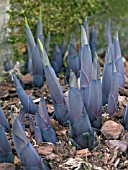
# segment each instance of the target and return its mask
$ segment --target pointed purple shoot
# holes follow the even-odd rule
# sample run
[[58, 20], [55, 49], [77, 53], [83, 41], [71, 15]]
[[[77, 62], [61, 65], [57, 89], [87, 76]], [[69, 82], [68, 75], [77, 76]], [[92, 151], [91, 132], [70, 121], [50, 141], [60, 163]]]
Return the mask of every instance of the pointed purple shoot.
[[66, 51], [65, 46], [65, 40], [63, 38], [60, 48], [62, 56], [63, 59]]
[[118, 34], [118, 30], [116, 30], [116, 31], [113, 44], [114, 56], [115, 63], [117, 71], [119, 74], [119, 86], [124, 87], [124, 65], [121, 52], [119, 41]]
[[6, 118], [4, 113], [1, 107], [0, 108], [0, 124], [4, 129], [6, 133], [10, 128], [10, 126], [7, 119]]
[[4, 130], [2, 126], [0, 124], [0, 163], [6, 162], [9, 163], [14, 163], [14, 155], [12, 153], [9, 143]]
[[97, 33], [95, 28], [93, 26], [92, 31], [90, 39], [90, 45], [92, 56], [92, 61], [93, 61], [95, 53], [95, 52], [97, 49]]
[[86, 17], [84, 21], [84, 28], [86, 32], [88, 42], [89, 40], [89, 29], [87, 17]]
[[[55, 111], [55, 115], [57, 119], [59, 122], [59, 123], [63, 124], [67, 119], [67, 113], [68, 111], [66, 103], [65, 97], [63, 93], [62, 89], [60, 85], [56, 75], [53, 69], [50, 65], [49, 61], [47, 60], [46, 53], [44, 50], [43, 46], [39, 40], [40, 46], [40, 51], [41, 49], [44, 65], [44, 69], [46, 78], [50, 92], [50, 93], [52, 97], [54, 107]], [[60, 111], [60, 108], [62, 109], [61, 112], [57, 112]]]
[[125, 111], [123, 115], [123, 125], [126, 131], [127, 129], [128, 131], [128, 103], [125, 109]]
[[83, 47], [83, 46], [88, 44], [88, 40], [87, 35], [85, 28], [81, 25], [81, 47]]
[[81, 65], [80, 80], [80, 85], [81, 89], [83, 86], [83, 88], [88, 87], [91, 79], [92, 73], [92, 58], [90, 49], [89, 45], [84, 45], [81, 50]]
[[75, 71], [76, 76], [78, 74], [80, 67], [79, 62], [79, 58], [77, 54], [76, 47], [76, 40], [74, 36], [73, 37], [72, 35], [71, 40], [68, 46], [68, 54], [67, 65], [68, 69], [73, 71], [74, 73]]
[[33, 48], [32, 54], [32, 58], [33, 70], [34, 80], [33, 78], [33, 83], [35, 86], [40, 88], [43, 84], [43, 65], [40, 55], [39, 49], [37, 45]]
[[28, 22], [26, 17], [25, 19], [25, 28], [27, 43], [28, 45], [31, 53], [32, 55], [32, 51], [35, 45], [36, 45], [35, 42], [33, 35], [29, 27]]
[[110, 48], [109, 48], [106, 55], [106, 60], [104, 65], [104, 69], [102, 75], [102, 87], [103, 101], [103, 105], [107, 104], [108, 100], [108, 98], [110, 91], [111, 87], [112, 75], [112, 64], [111, 57], [112, 59], [111, 54]]
[[36, 116], [36, 121], [38, 126], [40, 127], [42, 135], [43, 141], [47, 142], [56, 143], [58, 141], [55, 133], [51, 125], [50, 120], [48, 114], [48, 112], [46, 106], [45, 100], [44, 99], [42, 95], [38, 108], [38, 114]]
[[23, 130], [18, 118], [14, 118], [13, 114], [12, 117], [12, 122], [13, 120], [12, 130], [12, 134], [15, 147], [18, 155], [21, 161], [21, 164], [24, 170], [25, 169], [27, 168], [33, 170], [36, 168], [38, 170], [42, 169], [43, 170], [43, 168], [47, 170], [49, 170], [50, 169], [48, 165], [43, 161], [42, 160], [41, 158], [37, 153], [30, 142], [25, 135], [25, 132]]
[[24, 131], [25, 129], [25, 110], [22, 108], [21, 107], [19, 114], [19, 120], [23, 129]]
[[89, 92], [88, 107], [88, 112], [89, 112], [94, 115], [94, 116], [97, 120], [100, 116], [101, 118], [102, 110], [102, 92], [101, 81], [99, 80], [92, 80], [90, 83]]
[[55, 44], [54, 51], [52, 59], [52, 63], [53, 69], [54, 69], [56, 74], [60, 73], [62, 69], [63, 61], [62, 55], [60, 50], [57, 44]]
[[39, 126], [35, 126], [35, 132], [34, 130], [35, 134], [35, 139], [38, 144], [41, 144], [39, 143], [43, 142], [41, 131]]
[[16, 88], [18, 95], [18, 96], [25, 111], [30, 114], [36, 114], [37, 110], [35, 103], [34, 103], [30, 97], [26, 94], [19, 81], [17, 78], [16, 74], [13, 74], [13, 77]]
[[119, 81], [119, 74], [117, 73], [114, 61], [113, 61], [112, 65], [113, 67], [113, 73], [112, 77], [111, 88], [108, 99], [108, 103], [107, 112], [108, 112], [110, 116], [114, 116], [113, 115], [117, 110], [118, 95]]
[[80, 92], [77, 88], [71, 87], [68, 89], [68, 99], [69, 115], [69, 119], [72, 124], [77, 118], [81, 116], [84, 111], [84, 106]]
[[[89, 121], [88, 115], [84, 107], [84, 106], [81, 95], [79, 90], [73, 87], [69, 87], [68, 94], [69, 112], [70, 128], [70, 132], [71, 142], [72, 140], [74, 144], [75, 143], [76, 147], [78, 145], [80, 149], [83, 148], [89, 148], [90, 150], [93, 149], [94, 145], [94, 132], [91, 126], [90, 119]], [[84, 137], [85, 136], [87, 137]]]
[[42, 9], [40, 8], [39, 18], [38, 19], [36, 31], [36, 38], [38, 43], [38, 39], [40, 35], [43, 35], [42, 29], [43, 31], [42, 18]]
[[81, 64], [80, 79], [80, 90], [84, 104], [87, 109], [88, 100], [89, 86], [91, 80], [92, 72], [92, 60], [91, 51], [89, 45], [87, 44], [88, 45], [84, 45], [81, 49]]
[[38, 114], [36, 115], [37, 121], [38, 126], [40, 126], [41, 130], [48, 129], [46, 128], [51, 127], [51, 125], [48, 113], [45, 100], [43, 96], [42, 96], [39, 103], [38, 108]]
[[[90, 83], [89, 90], [88, 105], [87, 107], [89, 118], [93, 127], [99, 129], [101, 126], [101, 124], [99, 125], [98, 127], [96, 121], [98, 121], [99, 122], [100, 117], [101, 119], [102, 109], [102, 88], [100, 78], [100, 68], [97, 54], [95, 52], [95, 56], [94, 59], [93, 64], [92, 79]], [[101, 122], [101, 120], [100, 123], [103, 123]]]
[[32, 59], [31, 53], [29, 47], [27, 47], [28, 51], [28, 71], [32, 76], [33, 72]]

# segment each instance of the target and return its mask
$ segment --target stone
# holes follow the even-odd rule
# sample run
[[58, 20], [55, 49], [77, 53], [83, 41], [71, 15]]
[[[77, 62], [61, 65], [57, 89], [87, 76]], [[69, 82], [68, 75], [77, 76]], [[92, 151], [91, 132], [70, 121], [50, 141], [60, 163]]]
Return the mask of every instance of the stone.
[[41, 155], [48, 155], [52, 153], [53, 151], [53, 150], [52, 146], [40, 146], [37, 148], [37, 152]]
[[120, 152], [125, 152], [127, 149], [127, 142], [118, 140], [110, 140], [106, 141], [107, 145], [111, 148], [112, 148], [112, 149], [116, 147], [117, 148], [118, 148]]
[[114, 122], [116, 121], [109, 120], [107, 121], [103, 124], [103, 125], [101, 129], [102, 134], [107, 138], [105, 139], [118, 139], [123, 131], [124, 130], [123, 126], [119, 123]]

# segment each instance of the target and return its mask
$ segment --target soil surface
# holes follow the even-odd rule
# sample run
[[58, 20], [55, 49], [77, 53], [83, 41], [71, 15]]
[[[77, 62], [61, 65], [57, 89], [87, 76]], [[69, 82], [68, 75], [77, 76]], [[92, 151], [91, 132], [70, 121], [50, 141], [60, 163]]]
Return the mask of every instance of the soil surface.
[[[105, 106], [103, 109], [103, 125], [100, 132], [98, 133], [97, 138], [99, 145], [92, 152], [87, 149], [78, 150], [73, 146], [71, 144], [69, 136], [69, 131], [68, 127], [65, 127], [58, 124], [58, 122], [51, 118], [50, 120], [59, 140], [55, 145], [50, 143], [46, 143], [42, 142], [41, 144], [37, 144], [34, 138], [34, 132], [30, 131], [27, 114], [26, 115], [26, 120], [25, 129], [26, 135], [29, 139], [34, 147], [42, 158], [49, 162], [53, 170], [79, 170], [77, 169], [84, 170], [92, 170], [90, 169], [99, 170], [128, 170], [128, 154], [127, 150], [128, 144], [128, 131], [124, 130], [122, 123], [122, 116], [124, 112], [126, 105], [128, 101], [128, 63], [125, 62], [125, 88], [119, 88], [118, 105], [118, 112], [114, 114], [113, 118], [111, 118], [107, 115]], [[6, 75], [6, 81], [1, 82], [0, 87], [0, 104], [6, 116], [9, 121], [10, 125], [12, 124], [10, 116], [10, 111], [13, 111], [14, 115], [17, 116], [19, 111], [21, 108], [21, 104], [19, 101], [13, 82], [10, 81], [10, 77]], [[32, 85], [32, 77], [28, 74], [23, 77], [22, 79], [25, 84], [25, 90], [32, 98], [37, 105], [39, 104], [40, 98], [43, 93], [46, 101], [49, 114], [51, 116], [54, 111], [50, 94], [48, 88], [46, 81], [41, 89], [35, 88]], [[20, 165], [20, 161], [16, 153], [12, 139], [11, 130], [7, 135], [9, 141], [11, 146], [12, 151], [15, 156], [14, 164], [17, 169], [23, 169]], [[59, 80], [65, 94], [65, 96], [67, 95], [68, 85], [65, 83], [63, 75], [59, 79]], [[6, 163], [2, 164], [1, 162], [0, 168], [5, 167], [4, 169], [12, 169], [15, 167], [13, 165], [9, 165]], [[13, 166], [10, 168], [8, 166]]]

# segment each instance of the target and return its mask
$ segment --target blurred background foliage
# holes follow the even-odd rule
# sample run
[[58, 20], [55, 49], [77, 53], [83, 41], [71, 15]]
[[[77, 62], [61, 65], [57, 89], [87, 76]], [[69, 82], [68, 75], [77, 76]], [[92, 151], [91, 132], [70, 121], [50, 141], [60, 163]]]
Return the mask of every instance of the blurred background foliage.
[[[84, 20], [87, 15], [88, 18], [89, 26], [95, 25], [97, 30], [98, 38], [98, 48], [100, 53], [104, 53], [106, 44], [105, 39], [105, 25], [109, 17], [112, 21], [113, 30], [112, 28], [112, 33], [114, 33], [115, 27], [118, 27], [120, 36], [121, 44], [124, 54], [126, 54], [127, 50], [127, 31], [128, 21], [127, 17], [128, 15], [127, 11], [128, 11], [127, 0], [123, 1], [123, 0], [69, 0], [35, 0], [37, 1], [29, 0], [10, 0], [11, 7], [9, 11], [7, 11], [10, 15], [9, 25], [10, 31], [9, 37], [8, 41], [13, 45], [14, 60], [23, 60], [25, 57], [27, 60], [26, 53], [26, 40], [24, 28], [24, 17], [26, 16], [28, 20], [31, 29], [34, 36], [36, 31], [36, 26], [39, 14], [39, 9], [42, 8], [43, 17], [42, 22], [43, 20], [43, 31], [45, 38], [50, 31], [51, 37], [50, 47], [54, 47], [53, 46], [56, 41], [60, 46], [62, 39], [66, 39], [66, 45], [69, 43], [70, 37], [73, 32], [76, 34], [77, 40], [79, 43], [80, 35], [80, 25], [83, 24]], [[50, 56], [52, 51], [50, 51]]]

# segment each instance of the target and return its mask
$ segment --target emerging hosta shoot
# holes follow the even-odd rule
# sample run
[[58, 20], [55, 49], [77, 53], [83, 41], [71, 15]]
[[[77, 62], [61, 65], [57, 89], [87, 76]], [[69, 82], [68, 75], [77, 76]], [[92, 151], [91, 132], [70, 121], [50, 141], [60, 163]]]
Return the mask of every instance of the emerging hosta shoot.
[[49, 170], [50, 168], [48, 164], [37, 154], [36, 150], [35, 150], [30, 142], [25, 135], [25, 134], [24, 130], [23, 130], [18, 118], [16, 118], [12, 115], [11, 114], [12, 122], [13, 122], [12, 127], [12, 134], [15, 148], [19, 158], [20, 158], [21, 162], [21, 166], [22, 166], [24, 170]]
[[35, 45], [36, 45], [35, 42], [33, 35], [29, 27], [28, 22], [26, 17], [25, 20], [25, 28], [27, 43], [29, 50], [30, 48], [30, 52], [32, 55], [32, 51]]
[[85, 109], [84, 106], [81, 96], [80, 92], [77, 88], [71, 87], [69, 87], [68, 94], [69, 112], [70, 130], [70, 135], [71, 141], [77, 145], [80, 149], [83, 148], [89, 148], [91, 151], [96, 145], [96, 139], [95, 134], [91, 126], [91, 124]]
[[128, 103], [125, 110], [125, 111], [123, 115], [123, 125], [126, 131], [127, 129], [128, 131]]
[[56, 74], [60, 73], [62, 70], [63, 61], [62, 54], [57, 44], [55, 44], [54, 48], [54, 52], [52, 58], [52, 63], [51, 63], [54, 70]]
[[116, 72], [116, 67], [114, 61], [112, 61], [112, 71], [113, 71], [111, 84], [111, 88], [108, 98], [108, 104], [107, 111], [111, 117], [112, 115], [113, 117], [113, 115], [117, 110], [118, 95], [119, 80], [119, 75], [117, 71]]
[[66, 51], [65, 46], [65, 40], [63, 38], [60, 48], [62, 56], [63, 59]]
[[0, 124], [0, 163], [6, 162], [9, 163], [13, 163], [14, 161], [14, 155], [12, 153], [9, 143], [4, 130], [2, 126]]
[[68, 54], [67, 65], [68, 69], [73, 71], [76, 75], [78, 75], [80, 67], [79, 62], [79, 58], [77, 54], [76, 47], [76, 40], [74, 35], [72, 35], [72, 37], [68, 46]]
[[34, 131], [35, 135], [35, 139], [38, 144], [42, 142], [43, 141], [41, 131], [39, 126], [35, 126], [35, 130]]
[[25, 111], [30, 114], [36, 114], [37, 110], [37, 109], [36, 105], [35, 105], [30, 97], [26, 94], [19, 81], [17, 78], [16, 74], [13, 74], [13, 78], [16, 88], [16, 90], [18, 94], [18, 96]]
[[102, 89], [100, 77], [100, 67], [97, 54], [95, 51], [95, 55], [93, 63], [92, 79], [89, 86], [89, 88], [88, 107], [87, 107], [89, 118], [91, 122], [92, 126], [93, 127], [97, 129], [100, 129], [101, 128], [102, 120]]
[[51, 125], [50, 120], [49, 118], [47, 109], [45, 101], [43, 97], [42, 97], [39, 104], [38, 109], [38, 114], [36, 114], [36, 122], [37, 124], [40, 128], [43, 140], [43, 141], [47, 142], [56, 143], [58, 141], [55, 133]]
[[[81, 63], [80, 78], [80, 90], [82, 97], [85, 107], [87, 107], [88, 102], [89, 86], [91, 80], [92, 72], [92, 59], [90, 47], [87, 41], [86, 33], [83, 27], [80, 28], [82, 28], [81, 33], [82, 31], [81, 36], [82, 36], [81, 39], [82, 43], [81, 54]], [[83, 38], [84, 37], [86, 38]]]
[[119, 41], [118, 35], [118, 31], [116, 31], [116, 32], [113, 43], [114, 54], [114, 58], [117, 71], [119, 74], [119, 86], [125, 87], [124, 86], [124, 65], [121, 52]]
[[68, 118], [67, 116], [68, 110], [64, 94], [63, 93], [62, 89], [60, 85], [56, 75], [52, 67], [49, 62], [48, 58], [45, 51], [44, 50], [42, 43], [41, 43], [39, 39], [40, 49], [41, 50], [43, 59], [44, 67], [45, 74], [48, 85], [52, 99], [54, 107], [55, 113], [55, 117], [58, 121], [59, 123], [63, 125], [67, 120]]
[[39, 50], [38, 46], [36, 44], [35, 47], [33, 49], [32, 53], [32, 57], [33, 71], [33, 83], [35, 86], [40, 88], [43, 84], [43, 65]]
[[88, 42], [89, 40], [89, 29], [87, 17], [86, 17], [84, 21], [84, 28], [86, 32]]
[[6, 132], [10, 129], [10, 126], [7, 119], [6, 118], [4, 113], [1, 107], [0, 108], [0, 124], [4, 129]]
[[95, 52], [97, 49], [97, 33], [95, 27], [93, 27], [92, 30], [92, 32], [90, 36], [90, 45], [92, 56], [92, 62], [94, 60]]
[[110, 91], [111, 87], [112, 75], [112, 62], [111, 51], [110, 47], [108, 47], [106, 55], [106, 61], [105, 59], [104, 69], [102, 75], [102, 91], [103, 99], [102, 97], [103, 101], [103, 105], [107, 104], [108, 102], [108, 98]]

